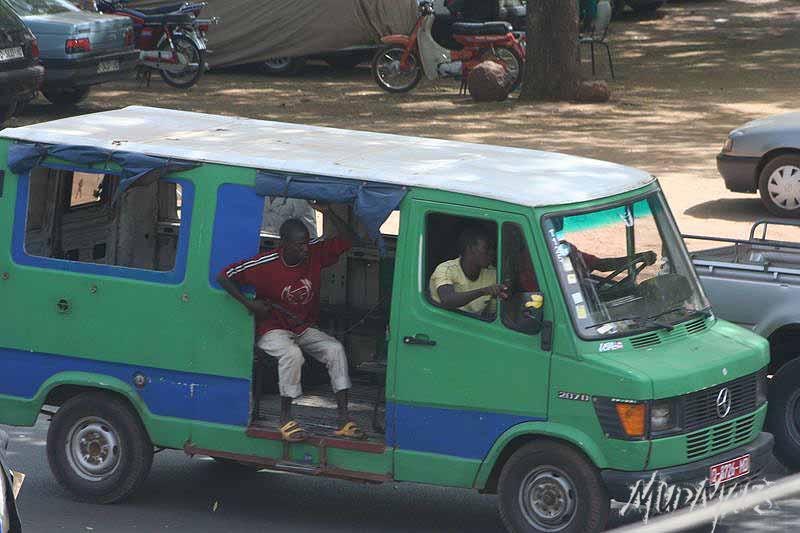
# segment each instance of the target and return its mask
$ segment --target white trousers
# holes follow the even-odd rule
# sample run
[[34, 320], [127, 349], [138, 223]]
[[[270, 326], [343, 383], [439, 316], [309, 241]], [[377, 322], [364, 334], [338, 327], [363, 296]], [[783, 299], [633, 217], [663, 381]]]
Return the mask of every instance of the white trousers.
[[266, 353], [278, 359], [279, 389], [281, 396], [295, 398], [302, 396], [301, 375], [301, 369], [304, 362], [303, 353], [310, 355], [325, 365], [329, 373], [334, 393], [351, 388], [347, 359], [344, 348], [338, 340], [315, 328], [309, 328], [299, 335], [287, 330], [272, 330], [263, 335], [257, 342], [257, 346]]

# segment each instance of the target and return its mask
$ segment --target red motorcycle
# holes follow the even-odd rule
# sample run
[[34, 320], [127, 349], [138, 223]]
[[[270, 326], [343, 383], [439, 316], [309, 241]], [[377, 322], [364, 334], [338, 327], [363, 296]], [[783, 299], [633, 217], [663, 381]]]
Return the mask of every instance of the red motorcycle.
[[208, 52], [206, 34], [210, 24], [218, 23], [216, 18], [202, 20], [198, 18], [201, 10], [206, 6], [206, 2], [192, 3], [178, 3], [150, 9], [136, 9], [123, 7], [130, 0], [99, 0], [94, 3], [97, 11], [108, 14], [127, 16], [133, 21], [137, 47], [140, 51], [140, 68], [144, 78], [149, 82], [150, 73], [157, 70], [164, 81], [170, 86], [181, 89], [188, 88], [196, 84], [207, 67], [205, 56]]
[[418, 84], [423, 73], [431, 80], [447, 77], [462, 76], [462, 91], [471, 70], [481, 62], [491, 60], [505, 67], [513, 91], [521, 84], [525, 54], [525, 44], [514, 35], [512, 25], [506, 22], [456, 23], [452, 25], [453, 39], [464, 47], [460, 50], [451, 50], [443, 47], [434, 40], [431, 31], [435, 17], [433, 3], [429, 0], [423, 0], [419, 6], [419, 17], [411, 35], [390, 35], [382, 38], [382, 42], [389, 46], [379, 51], [373, 59], [372, 72], [378, 86], [387, 91], [397, 93], [410, 91]]

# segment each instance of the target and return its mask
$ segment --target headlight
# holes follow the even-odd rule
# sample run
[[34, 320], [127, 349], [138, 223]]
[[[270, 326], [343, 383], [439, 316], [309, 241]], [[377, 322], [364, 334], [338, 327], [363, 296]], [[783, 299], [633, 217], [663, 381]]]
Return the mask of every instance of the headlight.
[[756, 382], [757, 383], [756, 392], [756, 405], [759, 406], [763, 405], [767, 400], [767, 389], [768, 385], [767, 378], [767, 374], [766, 370], [763, 370], [758, 374]]
[[650, 428], [652, 432], [659, 432], [671, 429], [675, 426], [676, 413], [672, 401], [657, 401], [652, 404], [650, 412]]
[[732, 137], [729, 136], [726, 140], [722, 148], [722, 152], [725, 153], [731, 152], [733, 148], [733, 141]]

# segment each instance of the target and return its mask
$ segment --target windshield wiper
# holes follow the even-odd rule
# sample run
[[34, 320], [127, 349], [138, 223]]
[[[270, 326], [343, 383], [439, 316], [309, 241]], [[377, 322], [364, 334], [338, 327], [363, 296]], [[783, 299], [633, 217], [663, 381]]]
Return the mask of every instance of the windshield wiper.
[[671, 332], [674, 328], [673, 326], [653, 319], [653, 317], [621, 317], [585, 326], [585, 330], [593, 327], [597, 327], [616, 322], [625, 321], [632, 321], [641, 324], [650, 324]]

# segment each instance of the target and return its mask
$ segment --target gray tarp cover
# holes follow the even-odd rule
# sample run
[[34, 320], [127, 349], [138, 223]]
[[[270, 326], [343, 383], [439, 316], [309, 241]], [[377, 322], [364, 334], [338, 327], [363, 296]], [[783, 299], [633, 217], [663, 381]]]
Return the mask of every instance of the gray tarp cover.
[[[380, 43], [380, 36], [396, 33], [409, 34], [416, 20], [417, 0], [205, 0], [209, 3], [201, 13], [201, 17], [217, 16], [222, 22], [208, 31], [210, 53], [207, 59], [211, 67], [217, 67], [259, 62], [274, 57], [295, 57], [342, 49], [347, 47]], [[134, 0], [128, 6], [144, 8], [176, 3], [177, 0]]]

